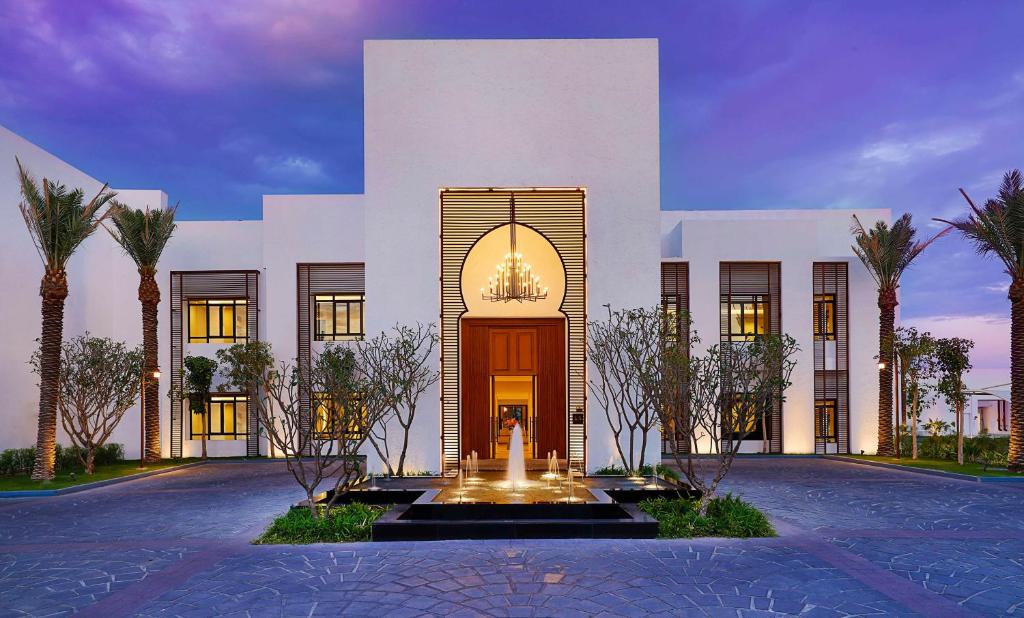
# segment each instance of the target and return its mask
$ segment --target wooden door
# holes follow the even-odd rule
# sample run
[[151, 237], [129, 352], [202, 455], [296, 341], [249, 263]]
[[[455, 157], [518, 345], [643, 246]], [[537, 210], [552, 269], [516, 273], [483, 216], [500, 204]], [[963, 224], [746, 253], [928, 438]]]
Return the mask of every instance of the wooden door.
[[567, 391], [565, 341], [565, 320], [547, 320], [542, 324], [537, 325], [537, 374], [535, 399], [536, 449], [537, 457], [545, 457], [548, 452], [557, 451], [560, 457], [565, 457], [567, 448], [566, 433], [568, 417], [566, 395]]
[[460, 348], [461, 363], [460, 376], [461, 404], [461, 457], [465, 458], [474, 449], [482, 459], [490, 454], [491, 375], [536, 375], [535, 413], [537, 454], [542, 457], [552, 449], [564, 456], [566, 449], [566, 426], [567, 422], [566, 387], [565, 321], [557, 318], [517, 319], [466, 318], [462, 320]]
[[460, 371], [461, 401], [461, 417], [460, 422], [462, 459], [475, 450], [481, 459], [490, 458], [490, 434], [489, 429], [490, 407], [490, 376], [489, 372], [490, 342], [488, 326], [475, 321], [463, 320], [460, 345], [461, 365]]

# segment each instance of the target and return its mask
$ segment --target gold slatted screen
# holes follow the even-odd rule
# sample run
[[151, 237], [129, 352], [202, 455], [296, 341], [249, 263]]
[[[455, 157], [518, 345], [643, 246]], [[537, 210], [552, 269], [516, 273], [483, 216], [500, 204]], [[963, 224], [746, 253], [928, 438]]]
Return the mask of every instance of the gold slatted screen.
[[585, 366], [586, 308], [585, 195], [583, 188], [563, 189], [445, 189], [440, 192], [441, 290], [441, 361], [442, 467], [446, 473], [457, 469], [460, 451], [459, 342], [459, 319], [467, 309], [462, 297], [461, 270], [467, 254], [477, 240], [490, 231], [508, 223], [510, 216], [510, 197], [514, 192], [517, 223], [530, 227], [547, 238], [559, 253], [565, 269], [566, 292], [560, 309], [567, 319], [567, 355], [568, 407], [566, 415], [569, 457], [577, 468], [585, 468], [586, 387]]

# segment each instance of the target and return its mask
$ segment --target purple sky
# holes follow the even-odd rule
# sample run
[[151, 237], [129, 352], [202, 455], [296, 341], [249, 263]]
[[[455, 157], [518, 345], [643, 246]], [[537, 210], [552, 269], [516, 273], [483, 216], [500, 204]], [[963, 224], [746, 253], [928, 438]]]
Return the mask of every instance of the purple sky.
[[[257, 218], [263, 193], [362, 192], [362, 39], [371, 38], [658, 37], [661, 57], [662, 204], [665, 209], [884, 207], [911, 213], [928, 232], [932, 216], [952, 217], [964, 211], [956, 188], [963, 185], [978, 201], [993, 194], [1004, 170], [1024, 166], [1024, 3], [1016, 0], [811, 2], [754, 0], [739, 2], [461, 1], [183, 1], [169, 2], [0, 0], [0, 123], [115, 187], [164, 188], [186, 218]], [[970, 335], [979, 341], [976, 366], [1006, 366], [1006, 278], [994, 262], [978, 258], [962, 240], [950, 237], [929, 250], [904, 280], [902, 314], [936, 333]]]

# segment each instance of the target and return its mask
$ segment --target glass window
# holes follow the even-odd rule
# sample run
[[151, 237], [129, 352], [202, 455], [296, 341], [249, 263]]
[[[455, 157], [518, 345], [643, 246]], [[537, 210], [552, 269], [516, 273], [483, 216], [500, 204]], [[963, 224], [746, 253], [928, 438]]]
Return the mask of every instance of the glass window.
[[836, 399], [816, 400], [815, 407], [815, 425], [816, 439], [823, 440], [828, 443], [834, 443], [837, 441], [836, 420]]
[[831, 341], [835, 340], [836, 332], [836, 310], [835, 295], [832, 294], [814, 295], [813, 315], [814, 323], [814, 338], [817, 340], [827, 340]]
[[247, 341], [247, 301], [243, 299], [188, 299], [188, 343], [233, 343]]
[[247, 410], [247, 396], [243, 394], [219, 394], [211, 395], [207, 402], [207, 412], [206, 417], [192, 413], [190, 437], [194, 440], [201, 439], [203, 432], [203, 420], [206, 419], [206, 439], [211, 440], [238, 440], [245, 439], [248, 425]]
[[731, 431], [733, 440], [739, 438], [753, 440], [762, 439], [762, 415], [766, 413], [767, 406], [761, 406], [760, 411], [755, 401], [747, 396], [739, 395], [734, 395], [729, 410], [729, 414], [725, 424]]
[[343, 408], [337, 405], [328, 393], [314, 393], [312, 399], [314, 415], [314, 427], [318, 438], [327, 439], [338, 436], [338, 423], [345, 422], [349, 423], [345, 433], [345, 438], [357, 440], [362, 438], [363, 430], [359, 419], [345, 414]]
[[753, 340], [768, 333], [769, 329], [768, 313], [768, 305], [766, 297], [762, 295], [734, 296], [728, 296], [722, 295], [721, 300], [722, 325], [723, 329], [721, 335], [724, 340], [740, 342]]
[[319, 341], [340, 341], [361, 339], [364, 335], [363, 309], [365, 298], [363, 294], [334, 294], [332, 295], [315, 295], [314, 300], [314, 340]]

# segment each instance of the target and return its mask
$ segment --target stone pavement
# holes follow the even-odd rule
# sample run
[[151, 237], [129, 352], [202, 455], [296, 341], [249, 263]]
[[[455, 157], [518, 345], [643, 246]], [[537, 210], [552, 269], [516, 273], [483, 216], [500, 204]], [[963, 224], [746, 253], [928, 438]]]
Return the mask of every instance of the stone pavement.
[[1024, 489], [965, 482], [815, 459], [738, 460], [726, 487], [767, 510], [782, 534], [777, 539], [666, 541], [646, 540], [492, 541], [251, 547], [248, 543], [273, 517], [302, 496], [282, 465], [261, 463], [208, 465], [91, 491], [52, 498], [0, 502], [0, 616], [48, 615], [78, 612], [98, 616], [458, 615], [571, 616], [580, 615], [906, 615], [940, 616], [1024, 614]]

